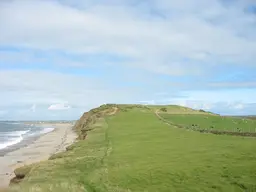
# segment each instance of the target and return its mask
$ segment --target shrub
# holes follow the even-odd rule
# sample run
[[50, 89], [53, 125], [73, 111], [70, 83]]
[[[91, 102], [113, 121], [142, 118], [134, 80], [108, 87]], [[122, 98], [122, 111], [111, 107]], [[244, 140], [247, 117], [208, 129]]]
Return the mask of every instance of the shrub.
[[65, 148], [67, 149], [65, 150], [69, 151], [73, 150], [75, 146], [73, 145], [71, 145]]
[[15, 169], [14, 172], [16, 176], [16, 177], [20, 179], [25, 177], [25, 175], [27, 175], [30, 171], [32, 168], [32, 166], [30, 165], [26, 165], [28, 166], [25, 166]]
[[20, 182], [24, 179], [26, 175], [28, 175], [31, 170], [33, 165], [28, 165], [21, 167], [14, 170], [15, 176], [15, 177], [10, 180], [10, 184], [15, 184]]
[[167, 108], [161, 108], [160, 111], [165, 112], [167, 112]]
[[60, 152], [60, 153], [53, 154], [49, 159], [50, 160], [58, 159], [61, 158], [65, 157], [65, 153], [64, 152]]

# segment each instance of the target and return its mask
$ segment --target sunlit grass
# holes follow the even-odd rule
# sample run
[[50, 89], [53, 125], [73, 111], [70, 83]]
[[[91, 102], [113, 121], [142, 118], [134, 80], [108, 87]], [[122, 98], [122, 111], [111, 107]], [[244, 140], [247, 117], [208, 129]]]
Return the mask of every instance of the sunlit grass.
[[244, 132], [256, 132], [256, 120], [238, 118], [226, 117], [217, 116], [209, 115], [187, 114], [179, 115], [181, 114], [161, 114], [161, 117], [177, 125], [181, 125], [185, 128], [197, 130], [212, 130], [223, 131]]
[[[225, 192], [242, 191], [256, 191], [256, 168], [255, 164], [256, 156], [256, 142], [254, 138], [247, 138], [222, 135], [204, 134], [183, 129], [178, 129], [168, 125], [158, 119], [154, 113], [154, 108], [138, 108], [126, 109], [125, 105], [122, 110], [114, 116], [97, 118], [94, 123], [90, 125], [90, 129], [85, 140], [78, 141], [71, 147], [69, 151], [53, 156], [51, 160], [34, 165], [32, 169], [21, 183], [12, 187], [14, 191], [28, 192], [41, 191], [63, 192], [67, 191], [110, 192], [139, 192], [178, 191], [182, 192], [203, 191], [221, 191]], [[195, 115], [195, 119], [189, 120], [201, 125], [211, 126], [206, 122], [200, 123]]]

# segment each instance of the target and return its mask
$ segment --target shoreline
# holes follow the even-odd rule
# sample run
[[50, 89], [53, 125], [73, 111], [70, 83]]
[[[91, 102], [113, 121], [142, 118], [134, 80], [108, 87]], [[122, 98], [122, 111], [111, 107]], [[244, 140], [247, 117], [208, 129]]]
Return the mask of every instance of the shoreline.
[[[52, 131], [46, 132], [40, 134], [40, 132], [36, 133], [35, 133], [32, 135], [27, 137], [23, 137], [21, 141], [12, 145], [5, 147], [7, 148], [0, 149], [0, 157], [2, 157], [9, 153], [20, 149], [26, 147], [34, 142], [39, 138], [42, 136], [51, 132], [54, 131], [53, 129]], [[36, 128], [44, 128], [44, 132], [45, 130], [45, 128], [51, 128], [56, 129], [53, 126], [53, 124], [45, 123], [37, 123], [33, 122], [35, 123], [24, 123], [24, 125], [28, 125], [31, 126], [31, 125]], [[29, 127], [28, 129], [30, 129]]]
[[11, 146], [6, 147], [8, 148], [2, 149], [0, 151], [0, 157], [3, 157], [10, 153], [14, 151], [16, 151], [22, 148], [24, 148], [32, 144], [42, 136], [46, 135], [47, 134], [51, 132], [46, 133], [41, 135], [39, 135], [27, 138], [23, 140], [19, 143], [15, 144]]
[[0, 156], [0, 189], [4, 189], [8, 188], [11, 178], [15, 177], [14, 170], [25, 165], [29, 165], [35, 163], [48, 160], [50, 156], [56, 153], [60, 152], [65, 151], [67, 146], [71, 145], [76, 140], [77, 136], [72, 129], [73, 125], [69, 123], [61, 123], [49, 124], [45, 124], [51, 126], [55, 129], [48, 133], [42, 135], [36, 138], [31, 142], [29, 144], [25, 145], [18, 149], [7, 153], [3, 156]]

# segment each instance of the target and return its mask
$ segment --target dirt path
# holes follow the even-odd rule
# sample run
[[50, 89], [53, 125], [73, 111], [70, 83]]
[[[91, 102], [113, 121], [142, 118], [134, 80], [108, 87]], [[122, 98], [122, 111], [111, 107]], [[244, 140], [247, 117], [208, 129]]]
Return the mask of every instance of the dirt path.
[[118, 107], [113, 107], [114, 109], [115, 110], [108, 115], [113, 115], [117, 113], [118, 109]]
[[159, 109], [158, 109], [154, 112], [157, 117], [166, 124], [170, 126], [173, 126], [177, 128], [177, 126], [173, 124], [172, 124], [168, 121], [164, 119], [164, 118], [159, 115]]
[[175, 128], [181, 128], [187, 130], [196, 131], [202, 133], [209, 133], [219, 135], [230, 135], [235, 136], [252, 137], [256, 137], [256, 133], [248, 132], [238, 132], [226, 131], [210, 130], [195, 130], [187, 129], [182, 126], [174, 124], [169, 121], [165, 120], [164, 118], [159, 115], [159, 109], [155, 111], [155, 115], [162, 121], [166, 124]]

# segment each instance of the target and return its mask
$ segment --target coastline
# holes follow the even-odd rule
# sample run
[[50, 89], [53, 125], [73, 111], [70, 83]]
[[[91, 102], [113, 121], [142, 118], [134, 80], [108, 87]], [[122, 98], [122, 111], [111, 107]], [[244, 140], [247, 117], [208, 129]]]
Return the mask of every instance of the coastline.
[[6, 147], [8, 148], [2, 149], [0, 151], [0, 157], [3, 157], [8, 154], [14, 151], [16, 151], [22, 148], [24, 148], [35, 142], [37, 140], [42, 136], [47, 134], [51, 132], [46, 133], [41, 135], [33, 136], [32, 137], [26, 138], [19, 143], [15, 144], [11, 146]]
[[65, 151], [67, 146], [71, 145], [77, 137], [72, 128], [73, 125], [69, 123], [57, 123], [55, 124], [43, 124], [51, 126], [55, 128], [54, 130], [48, 133], [42, 135], [36, 138], [33, 142], [18, 149], [14, 151], [8, 153], [3, 156], [0, 156], [0, 189], [4, 189], [8, 188], [10, 180], [15, 177], [14, 170], [17, 168], [42, 161], [48, 160], [50, 156], [56, 153], [60, 152]]

